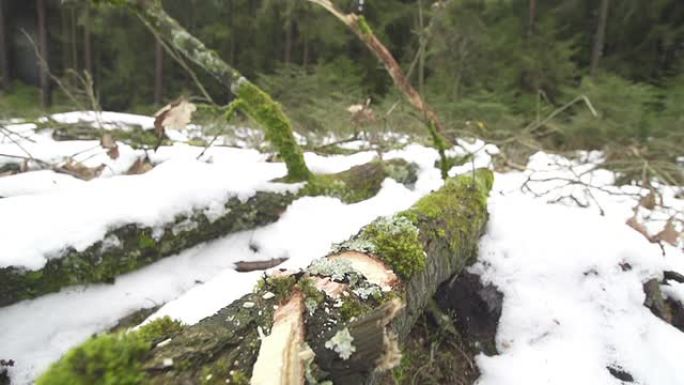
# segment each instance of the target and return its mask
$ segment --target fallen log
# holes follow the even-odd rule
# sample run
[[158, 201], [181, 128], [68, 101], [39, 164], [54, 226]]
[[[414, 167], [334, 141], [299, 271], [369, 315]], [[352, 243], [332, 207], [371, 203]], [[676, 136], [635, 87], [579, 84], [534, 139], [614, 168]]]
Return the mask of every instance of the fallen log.
[[[157, 384], [221, 384], [284, 385], [333, 383], [337, 385], [374, 383], [383, 372], [399, 365], [402, 346], [418, 317], [441, 283], [458, 273], [476, 256], [478, 241], [487, 219], [487, 196], [494, 178], [489, 170], [478, 170], [474, 174], [447, 180], [444, 187], [420, 200], [411, 208], [394, 216], [376, 220], [347, 241], [333, 247], [327, 256], [315, 261], [304, 272], [265, 277], [255, 290], [196, 324], [168, 334], [164, 342], [147, 345], [147, 350], [128, 362], [105, 368], [94, 377], [92, 368], [103, 368], [102, 361], [110, 352], [125, 350], [126, 339], [135, 339], [135, 331], [117, 339], [107, 334], [92, 339], [68, 353], [39, 379], [38, 385], [103, 383], [101, 378], [115, 379], [122, 373], [139, 379], [134, 383]], [[114, 342], [97, 350], [87, 349], [101, 339]]]
[[154, 228], [132, 223], [117, 226], [108, 231], [102, 239], [83, 250], [77, 250], [71, 247], [49, 258], [44, 267], [38, 270], [29, 270], [16, 266], [0, 267], [0, 307], [55, 291], [67, 286], [89, 283], [113, 282], [116, 276], [135, 270], [161, 259], [203, 242], [209, 241], [234, 232], [251, 229], [275, 222], [291, 202], [300, 197], [324, 195], [340, 198], [343, 202], [352, 203], [367, 199], [375, 195], [380, 189], [383, 179], [391, 177], [404, 184], [412, 184], [416, 178], [416, 166], [399, 159], [387, 161], [373, 161], [337, 174], [316, 175], [295, 193], [260, 191], [246, 201], [233, 197], [228, 198], [219, 213], [211, 207], [199, 208], [191, 213], [178, 213], [173, 221]]

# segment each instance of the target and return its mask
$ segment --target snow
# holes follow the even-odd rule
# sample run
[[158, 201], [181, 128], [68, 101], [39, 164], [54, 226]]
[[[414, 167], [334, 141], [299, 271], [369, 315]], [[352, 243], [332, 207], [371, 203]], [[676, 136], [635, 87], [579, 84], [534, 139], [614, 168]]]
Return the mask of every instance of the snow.
[[[198, 246], [134, 272], [118, 277], [114, 285], [92, 285], [66, 288], [57, 293], [22, 302], [0, 309], [0, 357], [11, 357], [16, 363], [10, 371], [14, 384], [28, 384], [69, 348], [114, 325], [118, 320], [137, 309], [164, 304], [150, 319], [168, 315], [191, 325], [210, 315], [252, 289], [263, 272], [239, 273], [234, 270], [233, 262], [265, 260], [285, 256], [290, 258], [277, 268], [296, 269], [306, 267], [313, 259], [323, 256], [333, 243], [343, 241], [378, 216], [388, 215], [409, 207], [422, 196], [441, 186], [439, 171], [433, 167], [437, 152], [415, 144], [384, 155], [389, 159], [401, 157], [418, 163], [420, 168], [417, 182], [412, 190], [389, 179], [385, 180], [379, 193], [369, 200], [349, 205], [330, 197], [306, 197], [293, 202], [278, 222], [255, 230], [238, 233]], [[12, 217], [14, 223], [0, 223], [0, 234], [13, 234], [4, 241], [14, 251], [2, 255], [4, 263], [37, 266], [44, 262], [44, 252], [69, 244], [84, 247], [103, 236], [108, 225], [130, 221], [152, 225], [166, 221], [175, 213], [224, 200], [228, 190], [245, 199], [256, 188], [282, 188], [266, 182], [286, 173], [283, 164], [266, 162], [266, 156], [253, 150], [218, 147], [208, 150], [203, 162], [194, 159], [203, 149], [176, 143], [150, 154], [152, 162], [161, 163], [148, 173], [135, 176], [113, 176], [80, 183], [76, 186], [43, 190], [35, 186], [30, 193], [0, 200], [0, 215]], [[306, 154], [307, 162], [312, 169], [322, 173], [333, 173], [371, 160], [376, 154], [368, 152], [347, 156], [323, 157]], [[258, 245], [258, 251], [253, 251], [249, 246]]]
[[[536, 384], [622, 384], [606, 370], [610, 367], [620, 368], [633, 376], [637, 384], [684, 385], [684, 373], [681, 369], [681, 359], [684, 355], [684, 334], [653, 315], [644, 305], [643, 283], [651, 278], [662, 278], [662, 270], [684, 271], [684, 254], [680, 248], [664, 246], [665, 256], [659, 246], [624, 224], [639, 197], [609, 193], [640, 193], [636, 187], [615, 188], [610, 185], [615, 177], [606, 170], [586, 171], [596, 166], [538, 152], [531, 160], [525, 173], [497, 174], [489, 203], [490, 219], [485, 236], [481, 239], [479, 261], [470, 269], [498, 288], [504, 295], [503, 310], [496, 337], [497, 348], [501, 354], [493, 357], [477, 356], [477, 363], [482, 373], [477, 385]], [[584, 173], [580, 180], [607, 189], [587, 191], [582, 185], [567, 185], [557, 178], [570, 178]], [[532, 193], [519, 188], [529, 177], [546, 181], [551, 175], [556, 179], [532, 184]], [[557, 200], [572, 193], [590, 207], [580, 208], [571, 200]], [[682, 295], [682, 286], [663, 287], [664, 292], [674, 297]], [[670, 199], [671, 194], [665, 194], [665, 203], [681, 210], [682, 203]], [[589, 154], [595, 161], [597, 154]]]
[[[643, 283], [670, 270], [684, 273], [684, 244], [658, 246], [624, 223], [634, 214], [655, 235], [669, 218], [683, 219], [684, 200], [675, 198], [679, 187], [657, 185], [665, 206], [650, 210], [636, 204], [648, 191], [636, 186], [615, 187], [615, 174], [599, 168], [603, 153], [586, 152], [573, 159], [540, 152], [532, 156], [524, 172], [497, 173], [489, 204], [490, 219], [480, 245], [480, 259], [470, 269], [504, 293], [503, 311], [496, 338], [499, 356], [478, 355], [476, 362], [482, 374], [478, 385], [539, 384], [621, 384], [606, 368], [618, 367], [634, 376], [636, 384], [684, 385], [681, 359], [684, 355], [684, 334], [654, 316], [644, 305]], [[442, 184], [435, 150], [413, 144], [383, 154], [383, 159], [402, 158], [419, 164], [419, 178], [411, 190], [387, 178], [375, 198], [349, 205], [328, 197], [307, 197], [295, 200], [275, 224], [230, 235], [195, 247], [118, 278], [114, 284], [70, 287], [56, 293], [0, 308], [0, 357], [17, 362], [9, 371], [14, 385], [31, 384], [38, 374], [70, 348], [116, 324], [119, 319], [139, 309], [161, 306], [146, 322], [166, 315], [192, 325], [250, 291], [263, 272], [239, 273], [234, 270], [234, 262], [289, 258], [275, 269], [298, 270], [326, 253], [332, 243], [341, 242], [377, 217], [401, 211]], [[74, 156], [88, 166], [108, 165], [101, 177], [87, 182], [48, 170], [28, 172], [0, 178], [0, 245], [0, 265], [39, 269], [49, 256], [68, 246], [83, 249], [100, 239], [114, 225], [131, 222], [153, 227], [170, 220], [177, 214], [200, 208], [212, 215], [220, 215], [227, 197], [249, 198], [258, 189], [285, 190], [285, 186], [268, 182], [286, 174], [284, 164], [267, 162], [267, 155], [251, 149], [212, 146], [198, 161], [202, 148], [178, 142], [147, 154], [156, 167], [143, 175], [122, 175], [143, 152], [120, 144], [121, 157], [112, 162], [95, 141], [54, 142], [49, 132], [35, 132], [35, 126], [16, 122], [8, 128], [31, 139], [20, 142], [34, 157], [51, 162]], [[135, 125], [152, 127], [153, 118], [127, 114], [76, 112], [51, 116], [57, 121], [102, 123], [105, 129]], [[460, 140], [449, 156], [475, 155], [472, 160], [449, 171], [449, 175], [468, 173], [475, 167], [491, 167], [499, 148], [479, 140]], [[349, 155], [321, 156], [306, 152], [306, 163], [317, 173], [339, 172], [374, 159], [376, 152], [368, 151]], [[684, 303], [684, 285], [671, 281], [661, 287], [664, 295]], [[5, 138], [0, 138], [0, 153], [22, 156], [26, 153]], [[246, 145], [254, 130], [236, 129], [239, 144]], [[363, 140], [342, 144], [347, 148], [370, 148]], [[187, 140], [189, 133], [173, 133], [174, 140]], [[385, 133], [395, 139], [407, 141], [403, 136]], [[192, 126], [193, 134], [202, 130]]]
[[232, 167], [222, 164], [209, 164], [191, 159], [178, 158], [164, 162], [145, 174], [120, 176], [94, 180], [87, 183], [39, 194], [18, 196], [0, 200], [0, 211], [3, 217], [13, 219], [0, 222], [0, 234], [3, 252], [0, 256], [0, 267], [16, 266], [34, 270], [42, 268], [48, 259], [68, 247], [81, 251], [104, 237], [107, 231], [116, 226], [131, 223], [152, 227], [172, 222], [176, 215], [207, 207], [213, 202], [220, 205], [233, 196], [245, 201], [258, 190], [281, 191], [292, 191], [293, 186], [268, 182], [268, 180], [284, 175], [280, 166], [264, 163], [244, 163], [239, 167]]

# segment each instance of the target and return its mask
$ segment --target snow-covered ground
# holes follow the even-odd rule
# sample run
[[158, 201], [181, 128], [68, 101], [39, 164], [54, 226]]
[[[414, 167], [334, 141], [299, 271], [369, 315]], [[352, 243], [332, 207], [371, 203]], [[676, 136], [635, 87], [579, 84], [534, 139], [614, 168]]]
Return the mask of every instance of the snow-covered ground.
[[[477, 358], [482, 374], [479, 384], [621, 384], [605, 368], [609, 366], [625, 369], [640, 384], [684, 384], [684, 374], [679, 363], [684, 355], [684, 334], [654, 316], [644, 305], [643, 282], [670, 269], [684, 274], [683, 240], [676, 246], [654, 244], [626, 224], [644, 191], [636, 187], [614, 187], [614, 174], [597, 168], [602, 154], [588, 152], [575, 161], [539, 152], [531, 158], [526, 172], [497, 173], [489, 205], [490, 221], [481, 242], [479, 263], [470, 268], [504, 292], [504, 307], [497, 336], [498, 356]], [[193, 248], [118, 278], [114, 284], [76, 287], [0, 309], [0, 359], [13, 359], [16, 365], [9, 370], [15, 384], [27, 384], [70, 347], [115, 324], [117, 320], [138, 309], [164, 304], [150, 319], [167, 315], [192, 325], [251, 289], [261, 273], [236, 273], [233, 262], [289, 257], [279, 268], [298, 269], [324, 254], [332, 243], [346, 239], [375, 218], [404, 209], [442, 184], [434, 165], [437, 151], [411, 144], [405, 148], [385, 154], [385, 158], [400, 157], [420, 164], [419, 178], [413, 190], [388, 179], [376, 197], [349, 206], [327, 196], [295, 200], [278, 222], [255, 230], [234, 234]], [[283, 188], [267, 182], [286, 173], [282, 164], [266, 162], [266, 156], [253, 150], [212, 147], [200, 161], [194, 159], [203, 149], [179, 143], [149, 154], [157, 168], [138, 176], [119, 175], [144, 152], [121, 145], [122, 156], [114, 162], [100, 150], [85, 161], [91, 166], [106, 162], [113, 171], [89, 182], [48, 171], [36, 171], [0, 178], [0, 203], [0, 266], [11, 264], [40, 268], [44, 252], [69, 245], [86, 248], [110, 225], [130, 220], [152, 225], [165, 216], [225, 198], [226, 190], [243, 197], [263, 188]], [[35, 133], [28, 125], [12, 127], [36, 142], [21, 142], [37, 159], [54, 160], [99, 146], [96, 141], [54, 143], [48, 133]], [[660, 185], [664, 207], [650, 210], [640, 206], [635, 218], [653, 234], [661, 230], [668, 218], [683, 219], [684, 201], [675, 198], [678, 189]], [[328, 157], [306, 153], [306, 162], [315, 173], [338, 172], [373, 159], [373, 151]], [[475, 152], [474, 162], [452, 168], [450, 175], [468, 172], [474, 167], [491, 167], [497, 147], [480, 142], [460, 142], [451, 155]], [[153, 122], [147, 117], [106, 113], [97, 118], [109, 127], [135, 123], [148, 128]], [[663, 288], [666, 294], [684, 301], [684, 284]], [[14, 143], [0, 140], [0, 153], [22, 154]], [[64, 122], [96, 117], [73, 112], [56, 118]]]

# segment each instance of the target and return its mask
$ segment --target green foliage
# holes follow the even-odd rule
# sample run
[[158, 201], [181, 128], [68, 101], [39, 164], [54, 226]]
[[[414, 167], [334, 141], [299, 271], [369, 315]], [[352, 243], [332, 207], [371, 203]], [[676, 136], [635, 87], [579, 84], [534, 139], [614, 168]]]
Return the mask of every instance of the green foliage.
[[105, 334], [92, 338], [67, 352], [59, 361], [51, 366], [37, 381], [37, 385], [90, 385], [94, 384], [113, 385], [135, 385], [144, 383], [146, 375], [142, 367], [141, 360], [152, 347], [154, 343], [172, 336], [180, 330], [180, 324], [166, 317], [147, 324], [136, 331]]

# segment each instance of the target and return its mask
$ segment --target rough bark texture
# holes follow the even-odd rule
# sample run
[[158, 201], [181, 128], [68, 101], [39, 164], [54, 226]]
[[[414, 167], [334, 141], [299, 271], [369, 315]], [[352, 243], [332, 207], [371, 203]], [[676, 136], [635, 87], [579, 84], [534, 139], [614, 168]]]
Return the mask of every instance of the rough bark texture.
[[609, 6], [609, 0], [601, 0], [600, 7], [599, 18], [597, 23], [595, 35], [592, 49], [592, 53], [590, 65], [590, 75], [595, 76], [598, 69], [600, 60], [603, 54], [605, 39]]
[[7, 30], [5, 16], [5, 6], [6, 0], [0, 0], [0, 70], [2, 77], [1, 83], [0, 84], [4, 90], [8, 90], [11, 85], [11, 81], [9, 61], [9, 54], [7, 38]]
[[302, 152], [294, 137], [291, 123], [283, 111], [282, 107], [266, 93], [241, 75], [238, 71], [227, 64], [213, 51], [209, 49], [199, 40], [182, 27], [178, 22], [166, 13], [159, 2], [147, 0], [110, 0], [115, 3], [123, 3], [136, 12], [156, 31], [158, 35], [190, 60], [202, 68], [220, 82], [224, 87], [229, 88], [236, 97], [242, 101], [240, 106], [244, 112], [265, 129], [266, 139], [272, 143], [278, 151], [286, 164], [290, 181], [306, 181], [312, 176], [304, 161]]
[[[261, 346], [260, 333], [269, 334], [273, 323], [274, 310], [295, 295], [305, 295], [305, 341], [315, 354], [305, 371], [310, 384], [329, 380], [337, 385], [374, 383], [377, 379], [377, 374], [398, 364], [400, 356], [399, 348], [426, 304], [432, 297], [441, 282], [458, 273], [476, 256], [478, 241], [487, 219], [486, 201], [493, 177], [489, 170], [478, 170], [473, 177], [463, 176], [446, 182], [444, 187], [424, 198], [410, 209], [389, 218], [381, 218], [362, 229], [357, 235], [334, 247], [327, 256], [314, 262], [303, 273], [265, 278], [256, 289], [212, 316], [182, 330], [171, 339], [149, 350], [142, 360], [125, 371], [140, 370], [144, 379], [138, 383], [165, 384], [248, 384]], [[385, 290], [369, 280], [364, 269], [357, 269], [343, 257], [350, 254], [382, 263], [400, 278], [387, 281]], [[91, 362], [81, 360], [76, 371], [98, 363], [96, 356]], [[48, 371], [38, 382], [42, 385], [49, 385], [52, 371]], [[53, 368], [64, 369], [64, 364], [58, 363]], [[271, 376], [278, 379], [279, 373], [275, 369]], [[316, 287], [326, 287], [324, 292]]]
[[82, 251], [67, 249], [60, 255], [52, 256], [42, 270], [30, 271], [14, 267], [0, 268], [0, 306], [6, 306], [15, 302], [56, 291], [63, 287], [85, 283], [112, 282], [116, 276], [134, 270], [198, 244], [235, 232], [262, 226], [276, 221], [292, 201], [301, 196], [327, 195], [337, 197], [346, 202], [357, 202], [374, 196], [379, 190], [384, 179], [389, 176], [407, 185], [415, 181], [415, 166], [402, 160], [394, 160], [386, 162], [374, 161], [337, 174], [317, 176], [315, 181], [306, 185], [296, 194], [290, 193], [258, 192], [244, 203], [236, 198], [229, 198], [225, 204], [226, 211], [218, 217], [209, 217], [205, 210], [199, 209], [189, 214], [179, 214], [174, 221], [156, 229], [129, 224], [112, 229], [99, 241]]
[[39, 58], [37, 58], [38, 63], [41, 94], [41, 104], [44, 109], [51, 105], [51, 93], [49, 80], [48, 53], [47, 22], [46, 17], [47, 10], [45, 0], [37, 0], [36, 6], [37, 12], [38, 48]]

